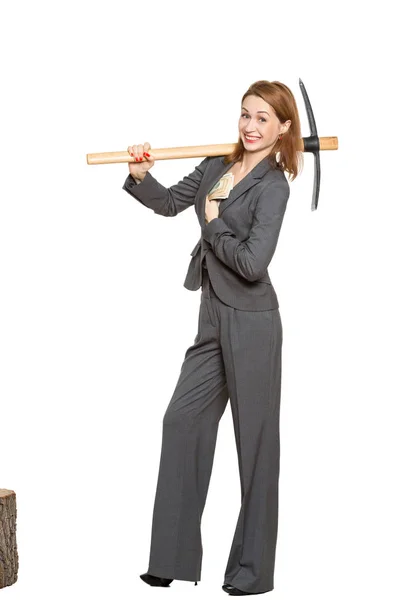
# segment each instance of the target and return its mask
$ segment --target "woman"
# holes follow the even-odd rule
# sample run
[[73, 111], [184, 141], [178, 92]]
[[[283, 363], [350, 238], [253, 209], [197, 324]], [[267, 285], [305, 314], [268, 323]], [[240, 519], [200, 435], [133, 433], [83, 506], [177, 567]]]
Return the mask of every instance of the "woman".
[[184, 287], [194, 290], [202, 287], [197, 334], [193, 344], [187, 349], [176, 387], [164, 416], [161, 456], [154, 506], [149, 567], [141, 579], [150, 585], [166, 587], [175, 579], [198, 582], [201, 574], [202, 548], [200, 526], [211, 474], [219, 421], [230, 398], [238, 458], [242, 502], [222, 588], [231, 595], [246, 595], [272, 591], [278, 523], [278, 488], [280, 449], [279, 426], [281, 370], [282, 329], [278, 301], [268, 273], [268, 266], [274, 254], [290, 191], [285, 171], [294, 179], [303, 160], [297, 146], [301, 134], [298, 110], [292, 92], [283, 83], [260, 80], [251, 85], [242, 98], [238, 143], [228, 157], [207, 157], [183, 180], [169, 188], [163, 186], [148, 172], [154, 163], [149, 144], [128, 146], [128, 150], [135, 160], [129, 163], [129, 174], [123, 186], [125, 190], [157, 214], [172, 217], [194, 204], [203, 234], [193, 251]]

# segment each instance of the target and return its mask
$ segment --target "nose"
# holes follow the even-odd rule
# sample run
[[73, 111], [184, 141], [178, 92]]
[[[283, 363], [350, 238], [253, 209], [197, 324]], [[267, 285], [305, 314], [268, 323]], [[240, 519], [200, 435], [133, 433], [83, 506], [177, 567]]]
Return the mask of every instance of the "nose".
[[247, 124], [244, 130], [245, 132], [249, 134], [256, 129], [255, 128], [253, 125], [253, 119], [249, 119]]

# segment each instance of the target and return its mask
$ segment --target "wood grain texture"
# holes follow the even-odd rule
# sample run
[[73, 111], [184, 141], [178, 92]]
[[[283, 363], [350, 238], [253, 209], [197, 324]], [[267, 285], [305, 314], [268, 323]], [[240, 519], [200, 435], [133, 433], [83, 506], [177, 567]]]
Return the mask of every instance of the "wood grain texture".
[[18, 558], [16, 538], [16, 517], [17, 513], [16, 502], [16, 495], [14, 491], [0, 488], [0, 589], [13, 584], [17, 581], [18, 573]]

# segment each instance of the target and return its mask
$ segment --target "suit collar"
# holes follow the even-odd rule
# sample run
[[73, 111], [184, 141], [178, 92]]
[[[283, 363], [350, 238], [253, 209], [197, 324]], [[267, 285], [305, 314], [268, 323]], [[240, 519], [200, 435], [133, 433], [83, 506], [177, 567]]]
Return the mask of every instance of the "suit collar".
[[[211, 161], [209, 166], [202, 179], [198, 192], [199, 198], [199, 213], [198, 213], [201, 229], [205, 224], [205, 200], [207, 195], [215, 184], [233, 165], [235, 161], [225, 164], [224, 161], [225, 156], [220, 156]], [[272, 167], [267, 157], [259, 162], [240, 182], [233, 187], [227, 199], [221, 201], [219, 208], [219, 216], [221, 216], [226, 209], [230, 205], [245, 192], [257, 183], [267, 174]], [[206, 250], [204, 246], [203, 236], [202, 235], [191, 253], [193, 257], [201, 247], [201, 253], [200, 264], [201, 264]]]
[[[219, 216], [236, 200], [243, 194], [262, 179], [272, 167], [267, 157], [265, 157], [243, 178], [232, 189], [227, 199], [221, 201], [219, 209]], [[201, 209], [204, 214], [205, 208], [205, 197], [216, 183], [233, 165], [235, 161], [230, 162], [227, 164], [224, 163], [224, 156], [216, 158], [218, 159], [211, 165], [204, 182], [204, 187], [202, 190], [202, 204]]]

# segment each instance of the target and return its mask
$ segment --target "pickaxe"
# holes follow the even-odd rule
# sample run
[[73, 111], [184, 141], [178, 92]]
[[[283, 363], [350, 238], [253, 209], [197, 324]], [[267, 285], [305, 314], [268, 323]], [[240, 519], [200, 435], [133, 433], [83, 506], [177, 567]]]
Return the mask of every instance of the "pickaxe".
[[[299, 151], [310, 152], [314, 153], [314, 182], [311, 209], [312, 211], [317, 209], [319, 196], [321, 173], [320, 162], [320, 150], [338, 150], [338, 137], [318, 137], [314, 114], [304, 84], [299, 77], [299, 83], [305, 104], [308, 118], [311, 135], [299, 139], [298, 148]], [[220, 156], [229, 154], [234, 150], [235, 144], [220, 144], [151, 149], [152, 156], [157, 160], [214, 156]], [[128, 151], [121, 151], [119, 152], [107, 152], [103, 153], [87, 154], [87, 162], [89, 165], [96, 164], [105, 164], [114, 163], [133, 162], [134, 158], [129, 155]]]

